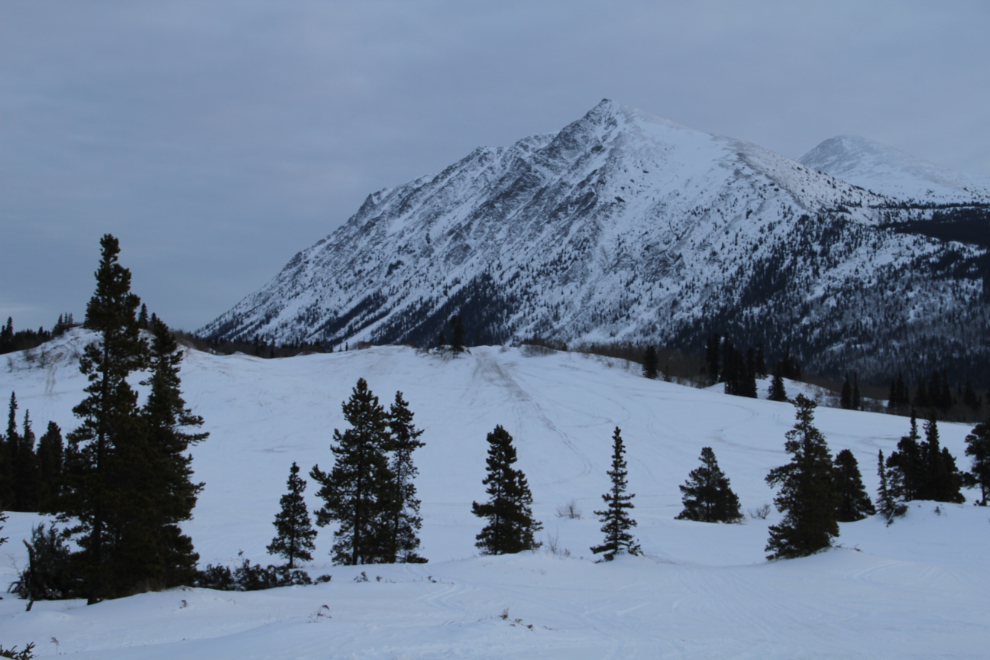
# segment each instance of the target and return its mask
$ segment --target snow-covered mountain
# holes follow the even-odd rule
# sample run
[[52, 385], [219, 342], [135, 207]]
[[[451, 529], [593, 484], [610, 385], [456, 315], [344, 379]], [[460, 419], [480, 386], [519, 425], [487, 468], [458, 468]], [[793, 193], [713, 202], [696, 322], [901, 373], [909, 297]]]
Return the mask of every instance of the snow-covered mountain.
[[990, 203], [990, 180], [964, 175], [916, 158], [892, 147], [859, 136], [843, 135], [823, 141], [797, 161], [806, 166], [847, 182], [896, 199], [921, 203]]
[[557, 134], [526, 138], [507, 148], [480, 148], [442, 172], [370, 195], [356, 214], [331, 235], [296, 255], [270, 283], [200, 330], [213, 337], [320, 342], [433, 342], [452, 313], [463, 317], [469, 343], [497, 343], [533, 336], [571, 341], [649, 340], [696, 349], [710, 331], [730, 332], [738, 344], [765, 344], [771, 357], [788, 342], [804, 362], [823, 370], [856, 367], [865, 375], [898, 369], [929, 368], [916, 349], [943, 360], [974, 339], [986, 342], [990, 329], [984, 295], [987, 273], [978, 248], [897, 231], [887, 225], [922, 218], [903, 209], [903, 203], [860, 188], [749, 143], [693, 130], [607, 99]]

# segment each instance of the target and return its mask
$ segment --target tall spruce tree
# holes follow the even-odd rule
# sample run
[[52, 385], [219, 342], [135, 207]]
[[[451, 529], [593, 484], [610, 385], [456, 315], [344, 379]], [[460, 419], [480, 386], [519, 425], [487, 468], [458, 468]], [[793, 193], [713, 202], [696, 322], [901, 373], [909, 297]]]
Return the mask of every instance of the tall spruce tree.
[[685, 484], [680, 486], [684, 510], [675, 518], [712, 523], [733, 523], [742, 519], [739, 499], [730, 486], [729, 479], [720, 469], [713, 451], [710, 447], [703, 447], [700, 458], [702, 465], [691, 472]]
[[179, 524], [192, 518], [192, 511], [204, 484], [192, 482], [192, 457], [186, 453], [189, 447], [206, 439], [208, 433], [192, 431], [203, 425], [203, 419], [188, 408], [181, 394], [180, 370], [182, 355], [174, 336], [165, 323], [156, 317], [151, 323], [152, 341], [150, 353], [150, 377], [141, 384], [149, 387], [149, 395], [141, 412], [146, 434], [146, 462], [149, 472], [143, 490], [150, 503], [147, 511], [148, 537], [156, 560], [152, 575], [154, 579], [169, 587], [188, 583], [194, 573], [198, 556], [194, 551], [191, 539], [182, 533]]
[[472, 502], [472, 513], [489, 521], [476, 538], [476, 546], [486, 555], [510, 554], [537, 549], [541, 544], [534, 541], [534, 533], [542, 529], [542, 524], [534, 520], [532, 512], [532, 496], [524, 473], [514, 468], [517, 458], [512, 436], [499, 425], [486, 437], [489, 447], [486, 462], [488, 475], [482, 480], [490, 499], [485, 503]]
[[280, 512], [276, 514], [274, 524], [278, 534], [266, 548], [269, 554], [276, 554], [286, 558], [289, 570], [294, 569], [296, 560], [312, 561], [311, 553], [315, 548], [314, 539], [318, 533], [312, 529], [309, 513], [303, 495], [307, 484], [305, 480], [299, 477], [300, 468], [293, 461], [287, 483], [288, 492], [280, 498]]
[[390, 467], [394, 480], [392, 485], [393, 493], [389, 524], [389, 545], [387, 553], [391, 562], [408, 563], [423, 563], [427, 561], [416, 553], [420, 543], [418, 532], [423, 522], [419, 514], [421, 500], [417, 499], [414, 478], [419, 473], [412, 460], [412, 452], [426, 444], [418, 439], [424, 432], [413, 425], [413, 414], [408, 407], [408, 402], [404, 400], [402, 392], [396, 392], [395, 400], [391, 405], [388, 415], [388, 425], [391, 433], [390, 456]]
[[847, 373], [841, 389], [840, 406], [843, 409], [852, 409], [852, 391], [848, 373]]
[[652, 344], [646, 348], [644, 355], [642, 371], [644, 377], [651, 379], [657, 379], [659, 375], [659, 361], [656, 349]]
[[617, 554], [624, 552], [635, 556], [642, 553], [629, 530], [637, 525], [636, 521], [627, 512], [635, 506], [631, 503], [635, 495], [627, 492], [627, 465], [624, 457], [625, 449], [620, 429], [616, 426], [613, 436], [613, 451], [611, 468], [607, 473], [611, 481], [611, 489], [602, 496], [606, 506], [604, 510], [595, 512], [603, 526], [601, 530], [605, 535], [604, 543], [590, 548], [594, 554], [604, 553], [601, 561], [612, 561]]
[[960, 492], [961, 480], [954, 458], [947, 448], [941, 448], [940, 443], [935, 410], [930, 410], [925, 425], [925, 440], [921, 447], [922, 459], [925, 463], [926, 475], [924, 481], [924, 488], [918, 499], [924, 499], [945, 502], [963, 503], [965, 499]]
[[772, 487], [780, 485], [780, 491], [773, 501], [778, 509], [785, 514], [780, 524], [770, 526], [770, 537], [765, 550], [771, 552], [767, 559], [802, 557], [831, 546], [832, 539], [840, 534], [835, 516], [838, 500], [834, 482], [832, 459], [824, 437], [813, 423], [816, 403], [799, 394], [795, 400], [797, 421], [794, 428], [786, 434], [785, 451], [792, 455], [791, 463], [771, 470], [765, 480]]
[[340, 525], [335, 534], [332, 555], [335, 562], [346, 565], [381, 563], [390, 559], [388, 521], [395, 502], [391, 494], [395, 478], [390, 469], [386, 452], [390, 443], [387, 414], [362, 377], [353, 389], [351, 396], [342, 406], [345, 419], [352, 426], [342, 433], [335, 428], [331, 449], [336, 460], [331, 473], [322, 472], [317, 465], [312, 468], [309, 476], [322, 486], [317, 494], [326, 504], [316, 512], [316, 524], [321, 527], [337, 521]]
[[891, 452], [886, 461], [889, 493], [895, 502], [903, 502], [915, 500], [924, 492], [925, 468], [919, 441], [920, 437], [918, 432], [916, 416], [912, 408], [909, 434], [901, 437], [895, 451]]
[[719, 382], [721, 378], [720, 365], [721, 337], [717, 332], [707, 339], [706, 348], [706, 368], [708, 384], [713, 385]]
[[15, 468], [16, 458], [20, 442], [19, 433], [17, 429], [17, 405], [16, 394], [12, 390], [9, 403], [7, 432], [3, 437], [2, 447], [0, 445], [0, 471], [0, 503], [9, 508], [14, 507], [16, 498], [14, 485], [16, 472]]
[[449, 323], [451, 327], [451, 334], [450, 347], [453, 352], [458, 353], [465, 351], [464, 341], [465, 343], [463, 322], [460, 315], [453, 315], [450, 319]]
[[966, 444], [965, 455], [972, 457], [972, 465], [970, 473], [974, 483], [981, 488], [981, 499], [979, 503], [982, 506], [987, 506], [990, 493], [990, 417], [987, 420], [975, 426], [972, 431], [965, 439]]
[[835, 486], [839, 497], [839, 501], [836, 512], [836, 521], [841, 522], [852, 522], [861, 520], [876, 513], [874, 506], [866, 492], [856, 458], [849, 449], [844, 449], [838, 453], [835, 459]]
[[141, 300], [130, 291], [130, 272], [118, 263], [119, 245], [117, 239], [107, 233], [101, 240], [101, 260], [96, 274], [97, 288], [87, 306], [85, 327], [97, 334], [99, 339], [86, 346], [80, 359], [80, 370], [89, 380], [85, 399], [72, 410], [82, 424], [69, 434], [66, 453], [64, 491], [57, 505], [60, 521], [75, 520], [73, 531], [80, 550], [72, 556], [75, 569], [85, 583], [85, 595], [89, 604], [127, 592], [133, 587], [119, 579], [120, 556], [117, 539], [129, 521], [128, 510], [135, 481], [128, 459], [139, 455], [144, 432], [137, 405], [137, 394], [126, 380], [131, 373], [144, 368], [147, 362], [147, 346], [140, 336], [135, 314]]

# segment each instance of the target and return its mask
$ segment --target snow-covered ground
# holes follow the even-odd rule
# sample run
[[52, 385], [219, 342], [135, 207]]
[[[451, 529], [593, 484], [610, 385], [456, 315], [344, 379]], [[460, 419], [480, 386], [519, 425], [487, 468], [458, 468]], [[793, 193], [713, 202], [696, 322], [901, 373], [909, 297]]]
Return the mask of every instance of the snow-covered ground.
[[[207, 483], [188, 526], [202, 563], [236, 563], [240, 550], [256, 564], [274, 561], [265, 553], [290, 465], [331, 467], [329, 444], [334, 428], [345, 428], [340, 405], [361, 376], [386, 405], [402, 390], [427, 443], [415, 456], [424, 523], [421, 535], [427, 565], [342, 567], [329, 564], [332, 530], [321, 529], [311, 575], [333, 574], [329, 584], [246, 593], [194, 589], [152, 593], [86, 607], [82, 601], [36, 603], [31, 613], [11, 595], [0, 601], [0, 645], [36, 644], [39, 657], [60, 654], [81, 658], [657, 658], [886, 658], [985, 657], [990, 635], [990, 512], [973, 506], [918, 503], [890, 528], [877, 518], [843, 525], [837, 548], [806, 559], [769, 563], [763, 559], [768, 527], [779, 514], [734, 525], [712, 525], [674, 520], [681, 507], [679, 486], [697, 465], [702, 446], [711, 446], [746, 511], [771, 502], [773, 493], [763, 480], [769, 468], [785, 463], [784, 434], [794, 423], [793, 406], [643, 379], [623, 362], [574, 354], [530, 355], [523, 350], [482, 347], [454, 359], [393, 346], [276, 360], [189, 352], [182, 371], [185, 398], [204, 419], [212, 437], [194, 450], [196, 478]], [[473, 542], [483, 522], [470, 514], [470, 503], [484, 498], [485, 435], [498, 423], [512, 433], [534, 496], [534, 512], [544, 525], [542, 550], [513, 556], [479, 557]], [[28, 408], [37, 431], [52, 419], [68, 432], [85, 383], [74, 358], [86, 335], [75, 330], [29, 362], [20, 353], [0, 360], [0, 398], [16, 390], [21, 415]], [[615, 425], [622, 428], [643, 556], [596, 565], [588, 548], [602, 539], [593, 511], [601, 506]], [[857, 456], [868, 491], [876, 492], [876, 450], [889, 454], [908, 427], [904, 418], [822, 408], [815, 417], [834, 454], [847, 447]], [[0, 582], [8, 583], [26, 559], [22, 543], [38, 516], [12, 513], [2, 533], [11, 540], [0, 549]], [[966, 468], [963, 440], [970, 426], [942, 424], [941, 441]], [[583, 512], [581, 520], [557, 516], [557, 510], [572, 499]], [[319, 506], [311, 483], [307, 495], [310, 511]]]

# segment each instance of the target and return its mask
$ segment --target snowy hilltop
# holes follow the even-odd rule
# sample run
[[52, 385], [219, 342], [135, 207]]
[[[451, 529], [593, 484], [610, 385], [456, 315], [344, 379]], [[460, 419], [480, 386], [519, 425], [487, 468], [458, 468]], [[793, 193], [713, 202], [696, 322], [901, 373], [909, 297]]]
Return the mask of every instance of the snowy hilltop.
[[[332, 431], [348, 429], [341, 406], [360, 377], [383, 402], [404, 391], [425, 445], [416, 452], [425, 564], [333, 565], [333, 529], [321, 527], [312, 560], [302, 565], [312, 576], [333, 575], [325, 584], [246, 592], [190, 588], [154, 591], [86, 606], [85, 600], [37, 601], [28, 612], [25, 601], [5, 592], [0, 603], [0, 642], [7, 648], [37, 642], [36, 656], [115, 659], [322, 658], [706, 658], [759, 657], [769, 660], [809, 656], [853, 658], [985, 658], [990, 604], [990, 531], [986, 509], [970, 504], [980, 489], [966, 490], [967, 504], [917, 502], [889, 527], [879, 515], [840, 525], [839, 547], [800, 560], [766, 562], [767, 529], [782, 517], [769, 506], [775, 493], [764, 480], [770, 469], [786, 463], [785, 434], [796, 422], [791, 404], [732, 396], [641, 377], [638, 366], [589, 355], [481, 347], [456, 357], [391, 346], [271, 360], [187, 351], [182, 362], [182, 393], [211, 436], [192, 448], [194, 479], [205, 484], [191, 520], [181, 524], [200, 556], [200, 565], [276, 562], [266, 551], [290, 466], [332, 466]], [[541, 550], [510, 555], [480, 557], [474, 541], [484, 522], [472, 514], [472, 502], [485, 499], [486, 437], [498, 424], [512, 434], [533, 495], [532, 513], [543, 525]], [[13, 391], [38, 428], [51, 420], [67, 433], [80, 423], [71, 413], [88, 384], [73, 355], [95, 335], [76, 330], [32, 354], [11, 354], [0, 370], [0, 396]], [[847, 449], [856, 456], [868, 494], [877, 493], [877, 451], [889, 456], [909, 427], [905, 418], [821, 407], [814, 418], [833, 455]], [[608, 488], [612, 433], [618, 425], [625, 440], [636, 537], [644, 554], [597, 565], [591, 547], [603, 541], [597, 511]], [[706, 446], [712, 448], [748, 516], [738, 525], [676, 519], [683, 507], [680, 489]], [[0, 584], [8, 585], [28, 560], [23, 543], [42, 515], [10, 512], [1, 534], [10, 539], [0, 550]], [[968, 470], [964, 439], [972, 426], [940, 422], [941, 444]], [[311, 512], [321, 504], [311, 480], [305, 498]], [[800, 386], [787, 382], [792, 397]]]
[[845, 135], [825, 140], [798, 160], [803, 165], [872, 191], [900, 200], [918, 203], [944, 203], [985, 204], [990, 202], [990, 180], [967, 176], [913, 157], [899, 150], [859, 136]]
[[572, 341], [650, 341], [697, 351], [711, 332], [729, 333], [739, 345], [764, 344], [772, 358], [788, 344], [804, 363], [820, 371], [856, 368], [864, 376], [967, 365], [945, 364], [961, 349], [990, 337], [986, 300], [990, 270], [980, 247], [936, 238], [916, 223], [931, 220], [933, 209], [909, 209], [904, 200], [882, 196], [746, 142], [693, 130], [607, 99], [557, 134], [526, 138], [507, 148], [480, 148], [438, 174], [370, 195], [354, 216], [332, 234], [295, 256], [273, 280], [199, 331], [214, 338], [295, 342], [433, 343], [453, 313], [462, 316], [468, 344], [497, 344], [529, 336]]

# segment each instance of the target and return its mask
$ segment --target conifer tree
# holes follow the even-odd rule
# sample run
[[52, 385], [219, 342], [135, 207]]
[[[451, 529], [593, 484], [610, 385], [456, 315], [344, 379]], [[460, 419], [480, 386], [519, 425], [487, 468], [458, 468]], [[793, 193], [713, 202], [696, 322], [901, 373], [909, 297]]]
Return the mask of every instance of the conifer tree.
[[892, 495], [888, 485], [888, 480], [886, 467], [882, 450], [878, 451], [878, 473], [879, 485], [877, 499], [877, 510], [890, 522], [895, 514], [896, 506]]
[[844, 449], [838, 453], [835, 459], [835, 484], [839, 499], [835, 517], [838, 522], [852, 522], [860, 520], [876, 513], [874, 506], [866, 492], [862, 482], [857, 460], [850, 450]]
[[718, 333], [714, 333], [707, 341], [706, 348], [706, 368], [709, 385], [713, 385], [719, 382], [721, 377], [719, 359], [721, 344], [721, 337]]
[[462, 320], [460, 315], [455, 315], [450, 318], [451, 334], [450, 347], [453, 352], [458, 353], [465, 351], [464, 342], [464, 329]]
[[840, 407], [843, 409], [852, 409], [852, 392], [848, 374], [846, 374], [844, 382], [842, 386], [840, 400]]
[[369, 389], [366, 381], [361, 377], [353, 389], [351, 397], [342, 405], [344, 416], [351, 427], [342, 433], [335, 428], [331, 449], [336, 460], [331, 473], [322, 472], [317, 465], [312, 468], [309, 476], [322, 486], [317, 494], [326, 504], [316, 512], [316, 524], [321, 527], [338, 521], [339, 527], [335, 534], [332, 555], [335, 562], [346, 565], [381, 563], [389, 559], [388, 534], [386, 524], [393, 500], [390, 496], [394, 476], [389, 468], [386, 452], [390, 442], [387, 416], [378, 399]]
[[293, 461], [287, 483], [288, 492], [280, 498], [281, 511], [275, 517], [274, 525], [278, 533], [267, 548], [268, 553], [280, 555], [287, 560], [289, 570], [294, 569], [296, 560], [312, 561], [311, 553], [315, 548], [314, 539], [318, 533], [312, 528], [309, 514], [303, 495], [307, 484], [305, 480], [299, 477], [300, 468]]
[[966, 499], [960, 494], [961, 481], [954, 459], [946, 448], [942, 448], [940, 444], [935, 411], [930, 409], [925, 425], [925, 440], [920, 448], [926, 471], [923, 489], [918, 498], [936, 501], [962, 503]]
[[771, 470], [765, 480], [771, 487], [780, 485], [780, 490], [774, 501], [777, 508], [785, 514], [781, 523], [770, 527], [770, 536], [766, 549], [771, 553], [767, 559], [802, 557], [831, 546], [832, 539], [840, 534], [835, 517], [838, 499], [835, 488], [832, 461], [824, 436], [813, 424], [816, 403], [799, 394], [795, 400], [797, 421], [794, 428], [786, 434], [785, 450], [792, 455], [791, 463]]
[[634, 508], [632, 501], [634, 494], [627, 493], [627, 465], [624, 458], [625, 450], [620, 430], [617, 426], [613, 434], [613, 446], [612, 467], [607, 473], [611, 481], [611, 490], [602, 496], [606, 506], [604, 510], [594, 511], [603, 525], [601, 531], [606, 535], [603, 544], [590, 548], [594, 554], [604, 553], [601, 561], [612, 561], [618, 553], [626, 552], [634, 556], [642, 553], [629, 530], [638, 524], [629, 515], [628, 510]]
[[489, 521], [477, 536], [476, 546], [485, 554], [508, 554], [537, 549], [541, 544], [534, 541], [534, 533], [542, 529], [542, 524], [534, 520], [531, 508], [532, 496], [525, 475], [513, 467], [517, 459], [512, 437], [499, 425], [486, 437], [489, 447], [486, 461], [487, 475], [483, 481], [490, 499], [485, 503], [472, 502], [472, 513]]
[[702, 465], [691, 472], [685, 484], [680, 486], [684, 510], [675, 518], [712, 523], [733, 523], [742, 519], [739, 500], [729, 485], [729, 480], [719, 467], [713, 451], [710, 447], [703, 447], [700, 458]]
[[965, 455], [972, 457], [972, 463], [971, 474], [976, 485], [981, 488], [981, 506], [987, 506], [990, 492], [990, 417], [987, 420], [975, 426], [972, 431], [965, 439], [966, 444]]
[[50, 421], [46, 431], [39, 440], [37, 455], [38, 459], [40, 490], [39, 503], [41, 512], [50, 511], [61, 491], [64, 449], [64, 445], [61, 430], [56, 423]]
[[14, 495], [12, 511], [37, 511], [40, 488], [38, 474], [37, 457], [35, 451], [35, 437], [30, 420], [29, 411], [25, 411], [23, 422], [22, 432], [16, 435], [16, 443], [14, 447], [13, 464], [14, 477], [13, 482]]
[[0, 503], [7, 507], [13, 507], [16, 499], [14, 486], [16, 473], [15, 466], [20, 441], [16, 418], [17, 412], [17, 404], [15, 391], [10, 394], [7, 431], [3, 438], [2, 446], [0, 446], [0, 471]]
[[145, 464], [150, 471], [142, 489], [149, 502], [147, 511], [148, 536], [151, 546], [148, 551], [156, 559], [153, 564], [148, 557], [152, 578], [168, 587], [186, 584], [194, 573], [198, 556], [194, 551], [191, 539], [182, 533], [179, 524], [192, 518], [192, 511], [204, 484], [192, 482], [192, 457], [186, 454], [190, 446], [206, 440], [208, 433], [193, 431], [203, 425], [203, 419], [188, 408], [181, 392], [180, 368], [182, 356], [174, 336], [165, 323], [156, 317], [151, 323], [152, 341], [150, 353], [150, 377], [141, 384], [149, 387], [149, 395], [141, 413], [146, 433]]
[[412, 460], [412, 452], [426, 444], [418, 439], [424, 432], [413, 425], [413, 414], [408, 407], [408, 402], [404, 400], [402, 392], [396, 392], [395, 400], [391, 406], [388, 415], [388, 423], [391, 434], [391, 448], [390, 467], [394, 480], [392, 485], [394, 501], [391, 506], [389, 526], [389, 561], [404, 563], [423, 563], [427, 561], [416, 553], [420, 543], [418, 535], [422, 520], [419, 514], [420, 501], [416, 496], [416, 489], [413, 479], [419, 473]]
[[87, 306], [85, 326], [98, 334], [99, 340], [87, 345], [80, 360], [80, 370], [89, 380], [85, 399], [72, 410], [81, 421], [80, 426], [69, 434], [66, 452], [64, 490], [57, 505], [60, 521], [75, 520], [76, 541], [81, 550], [73, 556], [75, 569], [85, 582], [84, 591], [89, 604], [123, 593], [132, 587], [117, 580], [118, 560], [116, 538], [129, 521], [122, 510], [129, 505], [135, 481], [129, 473], [127, 458], [140, 453], [134, 445], [142, 443], [143, 427], [137, 408], [137, 395], [126, 379], [130, 374], [146, 365], [147, 345], [139, 336], [135, 313], [140, 301], [130, 290], [130, 272], [118, 263], [119, 245], [117, 239], [108, 234], [101, 239], [102, 257], [96, 274], [97, 289]]
[[783, 402], [788, 401], [785, 389], [783, 371], [783, 365], [779, 362], [774, 366], [772, 378], [768, 393], [768, 399], [772, 401]]
[[854, 410], [861, 410], [862, 408], [861, 396], [858, 384], [858, 372], [853, 372], [853, 383], [851, 399], [851, 408]]
[[646, 348], [644, 355], [642, 371], [644, 377], [651, 379], [655, 379], [658, 378], [659, 372], [659, 362], [657, 352], [655, 347], [651, 345]]
[[909, 434], [900, 439], [896, 449], [886, 460], [889, 493], [895, 502], [904, 502], [918, 499], [924, 488], [925, 470], [922, 458], [916, 417], [912, 408]]

